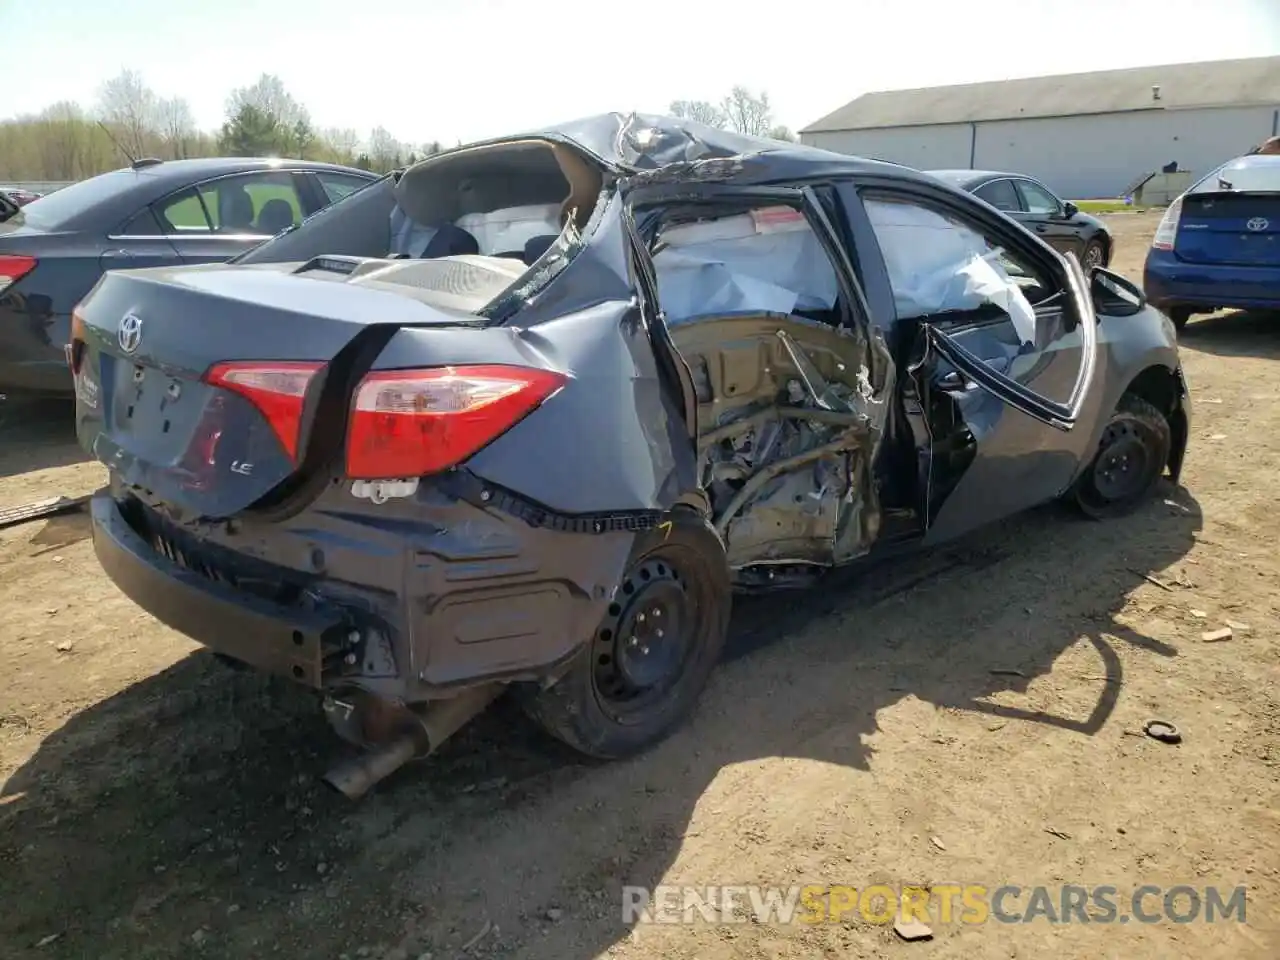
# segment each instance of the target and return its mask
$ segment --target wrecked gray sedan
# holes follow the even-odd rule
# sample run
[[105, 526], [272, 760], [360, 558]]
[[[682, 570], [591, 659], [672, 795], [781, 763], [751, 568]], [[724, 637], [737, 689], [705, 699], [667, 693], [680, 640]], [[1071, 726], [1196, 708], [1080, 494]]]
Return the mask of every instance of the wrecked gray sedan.
[[95, 549], [105, 571], [138, 605], [226, 658], [315, 687], [337, 732], [366, 749], [327, 778], [350, 797], [436, 745], [509, 687], [547, 730], [586, 754], [612, 759], [657, 742], [689, 715], [724, 645], [733, 590], [806, 586], [831, 568], [941, 541], [1059, 497], [1098, 519], [1132, 511], [1168, 473], [1176, 482], [1187, 444], [1189, 405], [1171, 324], [1122, 276], [1081, 267], [977, 199], [909, 169], [649, 116], [608, 115], [438, 154], [363, 189], [228, 264], [111, 272], [78, 308], [70, 350], [79, 441], [110, 468], [110, 485], [91, 502]]

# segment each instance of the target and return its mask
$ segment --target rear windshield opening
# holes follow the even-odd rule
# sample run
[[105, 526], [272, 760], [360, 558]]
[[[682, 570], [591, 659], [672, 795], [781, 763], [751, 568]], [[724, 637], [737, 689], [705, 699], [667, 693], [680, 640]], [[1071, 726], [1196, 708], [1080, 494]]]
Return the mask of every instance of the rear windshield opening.
[[365, 264], [352, 281], [407, 286], [425, 300], [447, 296], [453, 307], [477, 312], [509, 289], [557, 240], [570, 222], [581, 231], [592, 216], [603, 186], [602, 172], [573, 150], [544, 141], [530, 140], [464, 149], [424, 160], [405, 171], [399, 179], [389, 177], [357, 192], [309, 218], [296, 229], [265, 242], [236, 260], [242, 264], [298, 262], [335, 255], [393, 260], [393, 264]]
[[1251, 155], [1231, 161], [1200, 181], [1190, 192], [1194, 194], [1220, 192], [1271, 192], [1280, 193], [1280, 155]]

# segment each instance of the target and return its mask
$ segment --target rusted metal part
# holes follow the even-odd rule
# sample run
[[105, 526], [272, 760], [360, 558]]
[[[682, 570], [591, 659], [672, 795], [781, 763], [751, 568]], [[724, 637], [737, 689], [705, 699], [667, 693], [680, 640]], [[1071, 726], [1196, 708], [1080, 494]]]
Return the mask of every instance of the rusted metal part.
[[[418, 711], [380, 703], [376, 706], [366, 698], [351, 710], [371, 711], [368, 720], [352, 716], [342, 716], [343, 723], [351, 721], [362, 737], [381, 734], [386, 738], [364, 752], [332, 768], [323, 778], [325, 782], [351, 800], [359, 799], [378, 783], [412, 760], [424, 757], [434, 752], [453, 734], [487, 707], [505, 688], [500, 684], [487, 684], [467, 690], [452, 698], [433, 702]], [[351, 731], [339, 729], [340, 734], [349, 739]], [[395, 720], [388, 714], [397, 714]]]
[[0, 529], [14, 526], [51, 516], [78, 510], [88, 503], [90, 495], [76, 497], [53, 497], [14, 507], [0, 510]]

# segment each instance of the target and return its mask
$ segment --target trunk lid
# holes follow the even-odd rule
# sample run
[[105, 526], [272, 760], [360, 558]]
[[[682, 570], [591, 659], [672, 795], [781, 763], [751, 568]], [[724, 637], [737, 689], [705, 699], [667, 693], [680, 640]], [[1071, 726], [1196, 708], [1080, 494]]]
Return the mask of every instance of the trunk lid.
[[[363, 285], [341, 271], [355, 265], [344, 261], [319, 270], [310, 265], [210, 266], [119, 271], [105, 275], [80, 306], [70, 354], [77, 392], [77, 433], [80, 443], [142, 497], [179, 515], [222, 519], [246, 510], [286, 482], [307, 472], [343, 434], [351, 382], [400, 326], [473, 326], [481, 322], [468, 314], [427, 304], [419, 298]], [[219, 365], [251, 361], [302, 384], [295, 409], [262, 403], [209, 375]], [[293, 428], [297, 451], [292, 453], [282, 423]]]
[[1280, 192], [1262, 192], [1216, 191], [1187, 194], [1183, 199], [1175, 252], [1180, 259], [1195, 263], [1270, 266], [1280, 266]]

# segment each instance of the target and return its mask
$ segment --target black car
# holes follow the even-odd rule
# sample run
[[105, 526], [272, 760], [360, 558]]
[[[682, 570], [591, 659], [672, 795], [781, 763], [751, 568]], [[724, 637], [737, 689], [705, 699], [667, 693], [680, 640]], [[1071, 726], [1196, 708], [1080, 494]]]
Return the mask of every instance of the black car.
[[927, 173], [975, 195], [1029, 228], [1058, 250], [1075, 254], [1087, 270], [1099, 266], [1108, 266], [1114, 249], [1113, 240], [1103, 221], [1079, 210], [1075, 204], [1058, 197], [1040, 181], [1025, 175], [1001, 172], [969, 170], [934, 170]]
[[13, 209], [0, 209], [0, 395], [71, 395], [72, 385], [65, 359], [72, 309], [108, 269], [204, 263], [228, 260], [377, 178], [367, 171], [308, 161], [241, 158], [210, 158], [172, 161], [146, 160], [72, 185]]
[[[142, 608], [224, 656], [314, 687], [339, 734], [371, 749], [328, 776], [349, 797], [436, 745], [507, 687], [550, 732], [591, 756], [620, 757], [655, 743], [689, 715], [726, 641], [732, 590], [811, 586], [829, 569], [939, 542], [1061, 497], [1096, 519], [1128, 513], [1181, 470], [1191, 415], [1172, 326], [1125, 278], [1056, 253], [993, 208], [916, 170], [656, 117], [611, 114], [436, 155], [351, 196], [230, 264], [111, 272], [79, 307], [70, 359], [77, 385], [78, 441], [110, 468], [110, 486], [91, 501], [94, 549], [108, 576]], [[483, 221], [531, 224], [521, 235], [473, 232]], [[420, 228], [406, 248], [393, 224]]]

